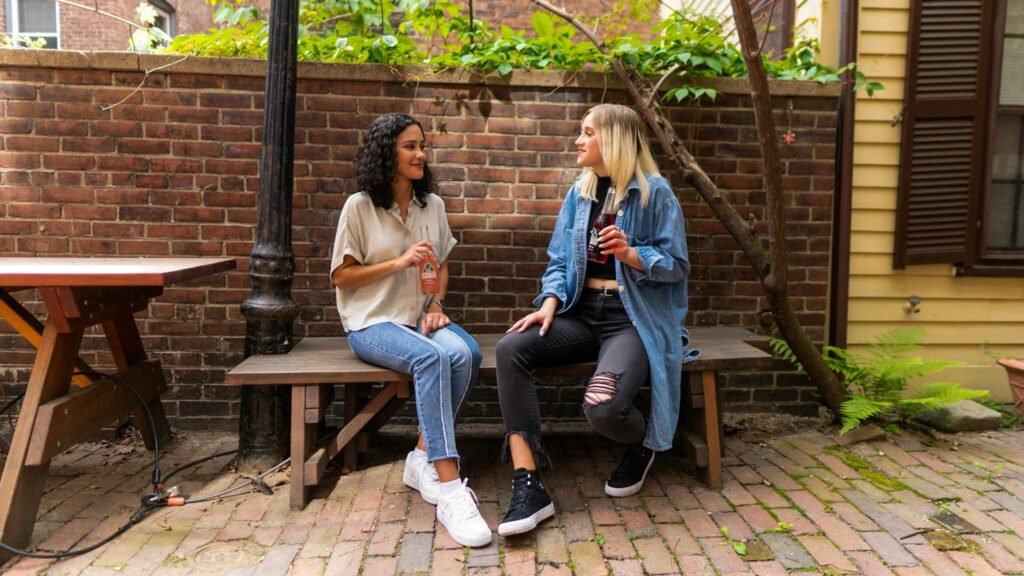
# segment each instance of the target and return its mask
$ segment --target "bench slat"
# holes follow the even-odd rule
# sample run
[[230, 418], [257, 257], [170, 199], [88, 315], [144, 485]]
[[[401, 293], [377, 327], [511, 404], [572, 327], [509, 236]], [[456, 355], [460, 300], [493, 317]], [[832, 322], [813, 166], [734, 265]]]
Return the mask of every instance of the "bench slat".
[[[227, 374], [226, 383], [232, 385], [256, 385], [267, 384], [295, 385], [409, 381], [411, 376], [362, 362], [352, 353], [344, 337], [317, 337], [304, 339], [287, 354], [277, 355], [252, 356], [246, 359]], [[701, 358], [684, 365], [683, 370], [690, 372], [712, 370], [770, 368], [773, 359], [769, 353], [748, 343], [762, 343], [763, 339], [746, 330], [727, 327], [696, 327], [691, 330], [692, 344], [701, 349]], [[480, 377], [491, 378], [495, 376], [496, 359], [494, 349], [497, 342], [504, 334], [481, 334], [475, 336], [483, 354]], [[572, 375], [592, 371], [596, 363], [586, 363], [539, 369], [537, 375]]]

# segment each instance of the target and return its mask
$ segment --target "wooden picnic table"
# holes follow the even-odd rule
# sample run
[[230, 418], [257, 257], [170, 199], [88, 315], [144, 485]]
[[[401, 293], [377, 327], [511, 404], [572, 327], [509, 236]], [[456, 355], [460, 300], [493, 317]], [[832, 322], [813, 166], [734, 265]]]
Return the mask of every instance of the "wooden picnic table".
[[[147, 359], [133, 313], [147, 309], [149, 300], [161, 294], [164, 286], [222, 272], [236, 267], [234, 258], [100, 258], [0, 257], [0, 316], [38, 349], [0, 483], [0, 541], [24, 549], [30, 541], [51, 458], [131, 411], [149, 450], [168, 437], [169, 429], [159, 396], [167, 388], [159, 361]], [[115, 382], [97, 375], [77, 356], [85, 329], [102, 324], [117, 370]], [[37, 288], [48, 314], [44, 325], [9, 295], [10, 289]], [[152, 422], [136, 396], [116, 382], [128, 384], [145, 400]], [[0, 550], [0, 560], [8, 556]]]

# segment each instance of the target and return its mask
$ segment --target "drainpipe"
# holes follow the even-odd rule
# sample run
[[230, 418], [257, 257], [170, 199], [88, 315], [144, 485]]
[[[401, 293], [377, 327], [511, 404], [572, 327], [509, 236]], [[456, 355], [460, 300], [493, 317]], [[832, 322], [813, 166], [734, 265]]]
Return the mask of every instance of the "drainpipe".
[[[830, 287], [828, 333], [827, 340], [832, 346], [845, 347], [847, 342], [852, 205], [852, 182], [855, 108], [856, 96], [852, 88], [854, 80], [848, 72], [844, 78], [843, 89], [839, 101], [839, 120], [837, 132], [837, 159], [835, 177], [835, 194], [833, 218], [833, 236], [830, 275]], [[842, 0], [841, 5], [839, 66], [856, 60], [857, 48], [859, 0]]]

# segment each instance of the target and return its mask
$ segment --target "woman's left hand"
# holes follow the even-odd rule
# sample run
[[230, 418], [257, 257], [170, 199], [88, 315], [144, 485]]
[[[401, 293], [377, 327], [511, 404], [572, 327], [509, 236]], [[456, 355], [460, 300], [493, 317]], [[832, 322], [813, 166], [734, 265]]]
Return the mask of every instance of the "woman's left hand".
[[435, 330], [442, 328], [450, 324], [450, 319], [441, 311], [428, 311], [425, 315], [421, 322], [421, 329], [424, 336], [428, 335]]
[[613, 224], [601, 230], [599, 238], [599, 244], [604, 254], [608, 255], [612, 255], [620, 259], [631, 250], [628, 240], [628, 235], [620, 228]]
[[629, 246], [629, 238], [625, 231], [614, 224], [603, 229], [599, 236], [599, 244], [602, 249], [603, 254], [612, 255], [623, 264], [638, 270], [643, 270], [643, 264], [640, 260], [635, 248]]

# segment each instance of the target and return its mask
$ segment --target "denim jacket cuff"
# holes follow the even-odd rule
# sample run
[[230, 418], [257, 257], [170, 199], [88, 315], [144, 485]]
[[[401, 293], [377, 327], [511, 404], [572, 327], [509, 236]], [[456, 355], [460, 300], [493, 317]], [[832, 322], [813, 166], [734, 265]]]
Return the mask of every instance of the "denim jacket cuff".
[[654, 267], [664, 256], [650, 246], [635, 246], [635, 251], [643, 266], [643, 271], [629, 268], [638, 280], [646, 279], [651, 280], [655, 280]]
[[551, 297], [558, 298], [561, 303], [567, 302], [567, 296], [563, 291], [559, 291], [552, 287], [544, 287], [539, 295], [533, 300], [533, 305], [538, 308], [542, 305], [546, 298]]

